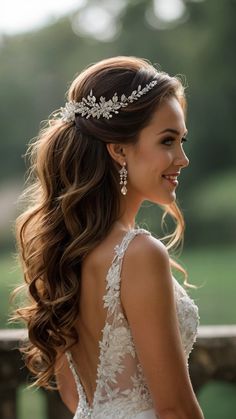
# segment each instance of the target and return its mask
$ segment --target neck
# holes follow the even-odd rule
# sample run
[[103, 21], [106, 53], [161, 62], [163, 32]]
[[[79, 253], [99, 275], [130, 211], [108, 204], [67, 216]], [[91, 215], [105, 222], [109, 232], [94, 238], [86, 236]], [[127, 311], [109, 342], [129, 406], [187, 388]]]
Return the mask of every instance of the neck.
[[129, 196], [129, 190], [127, 195], [121, 197], [121, 201], [120, 206], [121, 208], [120, 215], [116, 222], [116, 225], [123, 229], [128, 230], [135, 228], [135, 219], [136, 217], [142, 201], [139, 199], [132, 197], [131, 194]]

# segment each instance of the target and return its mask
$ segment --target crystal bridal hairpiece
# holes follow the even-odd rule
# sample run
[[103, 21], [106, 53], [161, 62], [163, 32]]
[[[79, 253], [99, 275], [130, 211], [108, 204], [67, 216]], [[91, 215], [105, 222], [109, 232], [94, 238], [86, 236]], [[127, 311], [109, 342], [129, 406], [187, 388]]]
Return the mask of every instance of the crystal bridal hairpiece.
[[155, 79], [142, 88], [140, 84], [137, 89], [133, 91], [128, 97], [124, 94], [121, 95], [120, 100], [116, 92], [111, 99], [107, 100], [102, 95], [97, 102], [97, 98], [93, 94], [92, 89], [87, 97], [83, 97], [80, 102], [70, 101], [65, 104], [65, 107], [60, 109], [60, 116], [63, 122], [71, 122], [75, 121], [75, 115], [79, 114], [82, 116], [86, 116], [86, 120], [91, 117], [99, 119], [101, 117], [108, 119], [112, 118], [112, 113], [117, 114], [119, 109], [127, 106], [131, 103], [138, 99], [145, 94], [150, 90], [158, 83]]
[[[80, 114], [83, 118], [84, 115], [87, 119], [91, 117], [99, 119], [101, 117], [108, 119], [112, 118], [113, 114], [119, 114], [118, 110], [129, 105], [131, 103], [137, 100], [142, 96], [149, 92], [157, 83], [157, 80], [154, 79], [143, 87], [143, 89], [141, 85], [138, 85], [137, 90], [133, 90], [129, 96], [122, 94], [120, 100], [116, 91], [112, 98], [108, 100], [104, 97], [100, 95], [99, 101], [93, 94], [92, 89], [87, 97], [83, 97], [80, 102], [72, 101], [66, 102], [65, 107], [61, 107], [59, 112], [57, 113], [60, 117], [63, 122], [71, 122], [75, 121], [76, 114]], [[126, 162], [124, 162], [122, 167], [119, 171], [120, 178], [121, 192], [123, 195], [127, 195], [127, 178], [128, 172], [126, 168]]]

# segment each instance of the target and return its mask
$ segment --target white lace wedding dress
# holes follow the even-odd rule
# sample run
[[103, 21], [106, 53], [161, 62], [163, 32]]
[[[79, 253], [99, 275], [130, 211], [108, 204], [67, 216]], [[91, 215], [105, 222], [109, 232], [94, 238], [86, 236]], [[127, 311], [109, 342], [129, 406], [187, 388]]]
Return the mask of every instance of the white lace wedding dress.
[[[153, 406], [152, 400], [136, 352], [129, 325], [123, 313], [120, 301], [120, 273], [124, 254], [131, 240], [138, 234], [151, 234], [146, 230], [139, 228], [128, 231], [120, 244], [115, 247], [115, 255], [107, 275], [106, 293], [103, 298], [104, 306], [107, 310], [107, 316], [101, 340], [99, 344], [100, 350], [99, 363], [97, 369], [96, 389], [92, 405], [89, 406], [82, 384], [76, 371], [70, 351], [65, 352], [75, 379], [79, 396], [79, 403], [73, 419], [153, 419], [157, 418]], [[173, 276], [177, 313], [183, 346], [187, 360], [196, 338], [199, 321], [198, 308]]]

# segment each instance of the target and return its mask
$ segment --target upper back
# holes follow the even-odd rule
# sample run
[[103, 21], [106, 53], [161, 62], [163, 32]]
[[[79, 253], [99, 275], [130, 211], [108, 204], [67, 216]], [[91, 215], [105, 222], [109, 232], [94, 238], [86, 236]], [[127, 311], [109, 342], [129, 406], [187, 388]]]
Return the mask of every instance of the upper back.
[[102, 327], [104, 324], [106, 316], [106, 310], [104, 309], [103, 298], [106, 292], [107, 275], [115, 255], [115, 247], [121, 244], [127, 232], [119, 231], [114, 231], [106, 237], [96, 248], [92, 250], [84, 260], [82, 264], [81, 275], [80, 301], [79, 304], [79, 313], [77, 323], [79, 335], [82, 332], [81, 328], [86, 322], [86, 327], [90, 334], [90, 338], [92, 339], [92, 337], [96, 340], [101, 331]]
[[[77, 323], [79, 342], [70, 350], [78, 377], [78, 389], [87, 400], [90, 407], [96, 402], [100, 401], [106, 384], [106, 392], [111, 392], [118, 388], [126, 392], [133, 389], [133, 379], [138, 380], [137, 392], [140, 385], [140, 379], [136, 378], [138, 361], [131, 339], [130, 330], [121, 305], [120, 296], [120, 273], [123, 257], [130, 242], [137, 234], [150, 233], [142, 229], [136, 229], [126, 232], [121, 238], [115, 235], [106, 240], [89, 255], [82, 267], [80, 306]], [[110, 363], [106, 351], [108, 347], [115, 355]], [[101, 366], [106, 363], [106, 376], [102, 376], [105, 369]], [[115, 378], [116, 374], [119, 374], [118, 385]]]

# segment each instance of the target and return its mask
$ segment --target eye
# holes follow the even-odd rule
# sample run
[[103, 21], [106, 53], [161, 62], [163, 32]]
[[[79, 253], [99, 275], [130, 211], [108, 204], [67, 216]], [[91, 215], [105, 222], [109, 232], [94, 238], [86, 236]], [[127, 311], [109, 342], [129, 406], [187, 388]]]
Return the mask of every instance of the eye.
[[[173, 142], [174, 140], [175, 142], [175, 138], [167, 138], [163, 140], [162, 143], [163, 144], [169, 146], [171, 146]], [[181, 143], [187, 142], [188, 141], [186, 137], [184, 137], [181, 139]]]
[[175, 140], [176, 139], [169, 137], [171, 138], [167, 138], [162, 141], [162, 144], [169, 146], [173, 145], [172, 144]]

